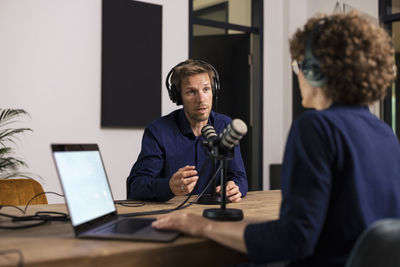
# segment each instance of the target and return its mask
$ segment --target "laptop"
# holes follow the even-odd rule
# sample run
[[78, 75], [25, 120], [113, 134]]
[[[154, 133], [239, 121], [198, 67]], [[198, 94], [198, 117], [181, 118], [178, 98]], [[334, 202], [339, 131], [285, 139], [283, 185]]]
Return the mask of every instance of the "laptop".
[[53, 158], [56, 166], [58, 175], [65, 197], [68, 210], [76, 237], [81, 238], [113, 239], [162, 242], [170, 242], [177, 238], [180, 232], [175, 231], [162, 231], [154, 229], [150, 224], [156, 219], [152, 218], [129, 218], [118, 215], [114, 202], [100, 152], [97, 144], [51, 144]]

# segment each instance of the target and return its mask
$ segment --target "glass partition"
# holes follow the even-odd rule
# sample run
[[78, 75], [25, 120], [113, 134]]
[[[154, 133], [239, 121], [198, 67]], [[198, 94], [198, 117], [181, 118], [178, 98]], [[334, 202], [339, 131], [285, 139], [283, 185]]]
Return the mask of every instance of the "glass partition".
[[193, 0], [193, 8], [194, 16], [197, 18], [212, 20], [220, 22], [235, 24], [243, 26], [251, 27], [252, 9], [252, 4], [251, 0]]
[[[389, 92], [389, 96], [391, 93], [391, 121], [392, 127], [397, 135], [399, 136], [400, 132], [399, 130], [400, 126], [400, 119], [399, 115], [400, 111], [400, 102], [398, 101], [396, 96], [398, 95], [400, 87], [400, 78], [398, 74], [396, 80]], [[391, 23], [392, 34], [393, 42], [395, 53], [394, 55], [397, 69], [397, 73], [399, 73], [400, 67], [400, 21], [396, 21]]]
[[395, 14], [400, 13], [400, 0], [385, 0], [385, 13], [388, 14]]

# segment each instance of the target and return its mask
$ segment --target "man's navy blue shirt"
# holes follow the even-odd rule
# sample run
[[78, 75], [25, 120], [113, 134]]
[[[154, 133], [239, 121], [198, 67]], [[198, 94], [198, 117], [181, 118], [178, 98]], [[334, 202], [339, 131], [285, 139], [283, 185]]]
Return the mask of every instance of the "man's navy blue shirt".
[[[139, 200], [166, 201], [175, 196], [169, 186], [169, 181], [172, 176], [178, 169], [188, 165], [195, 166], [199, 176], [198, 184], [195, 188], [194, 194], [200, 194], [211, 179], [212, 171], [211, 160], [206, 162], [209, 156], [208, 148], [203, 143], [204, 140], [202, 136], [196, 137], [193, 132], [182, 108], [156, 120], [147, 126], [144, 132], [142, 143], [142, 149], [135, 164], [133, 166], [127, 181], [127, 198]], [[228, 168], [227, 179], [234, 181], [238, 187], [243, 197], [246, 195], [248, 188], [247, 178], [239, 146], [234, 147], [234, 158], [228, 162]], [[232, 120], [228, 116], [211, 111], [208, 123], [213, 126], [218, 134], [224, 130]], [[203, 166], [207, 162], [207, 165], [201, 173], [200, 172]], [[211, 193], [211, 187], [206, 190]], [[219, 174], [215, 177], [219, 180]]]

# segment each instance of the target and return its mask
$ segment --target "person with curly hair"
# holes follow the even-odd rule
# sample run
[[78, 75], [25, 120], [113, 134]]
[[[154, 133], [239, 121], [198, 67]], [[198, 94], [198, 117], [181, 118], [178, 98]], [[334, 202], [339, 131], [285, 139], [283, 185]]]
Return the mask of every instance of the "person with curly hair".
[[209, 238], [229, 247], [248, 254], [251, 264], [263, 264], [271, 262], [283, 262], [290, 266], [344, 266], [351, 250], [360, 233], [375, 221], [389, 217], [400, 218], [400, 145], [391, 128], [369, 111], [368, 105], [384, 97], [395, 76], [393, 53], [390, 37], [382, 28], [365, 20], [354, 13], [311, 18], [302, 29], [298, 29], [290, 41], [290, 49], [293, 69], [298, 78], [302, 97], [302, 105], [312, 109], [302, 113], [292, 124], [286, 145], [281, 175], [282, 199], [279, 220], [249, 224], [212, 221], [189, 213], [176, 213], [159, 217], [152, 225], [159, 229], [176, 229], [191, 235]]

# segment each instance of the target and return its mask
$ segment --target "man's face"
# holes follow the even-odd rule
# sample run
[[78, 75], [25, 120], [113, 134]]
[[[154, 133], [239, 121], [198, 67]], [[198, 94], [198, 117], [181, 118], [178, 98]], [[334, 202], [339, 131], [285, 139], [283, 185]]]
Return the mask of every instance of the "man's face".
[[209, 117], [211, 111], [212, 105], [212, 89], [210, 79], [207, 73], [201, 73], [190, 76], [182, 82], [181, 87], [181, 93], [182, 101], [185, 113], [190, 122], [196, 123], [199, 122], [207, 121]]

